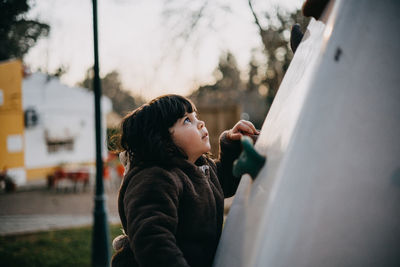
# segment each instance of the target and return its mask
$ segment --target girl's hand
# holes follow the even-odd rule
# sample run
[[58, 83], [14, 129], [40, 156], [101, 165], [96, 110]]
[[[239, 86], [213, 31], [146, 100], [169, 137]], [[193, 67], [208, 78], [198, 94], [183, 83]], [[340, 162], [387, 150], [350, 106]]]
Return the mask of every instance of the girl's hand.
[[233, 140], [240, 140], [243, 135], [248, 135], [246, 136], [253, 135], [257, 135], [260, 133], [250, 121], [242, 120], [240, 120], [232, 129], [228, 131], [227, 136], [228, 139]]

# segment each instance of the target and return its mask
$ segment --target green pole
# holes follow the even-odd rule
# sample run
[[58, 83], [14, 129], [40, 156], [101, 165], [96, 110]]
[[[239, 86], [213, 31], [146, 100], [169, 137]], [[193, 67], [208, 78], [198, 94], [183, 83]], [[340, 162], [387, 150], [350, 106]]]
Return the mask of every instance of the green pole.
[[109, 238], [109, 231], [107, 219], [107, 213], [105, 207], [106, 197], [104, 193], [103, 176], [102, 144], [101, 132], [101, 87], [99, 75], [98, 44], [97, 19], [97, 0], [93, 0], [93, 22], [94, 44], [94, 84], [95, 112], [96, 151], [96, 182], [94, 216], [94, 221], [92, 241], [92, 266], [101, 266], [105, 267], [110, 265]]

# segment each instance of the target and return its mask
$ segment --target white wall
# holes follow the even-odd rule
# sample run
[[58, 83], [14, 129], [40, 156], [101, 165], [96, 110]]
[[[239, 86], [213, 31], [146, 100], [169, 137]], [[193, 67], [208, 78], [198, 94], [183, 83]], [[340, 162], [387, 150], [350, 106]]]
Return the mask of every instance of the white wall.
[[[93, 93], [81, 88], [74, 87], [74, 88], [63, 85], [55, 78], [48, 79], [46, 74], [39, 73], [35, 73], [23, 80], [23, 109], [32, 108], [36, 110], [39, 118], [38, 125], [25, 129], [25, 164], [26, 168], [36, 168], [52, 166], [62, 163], [70, 163], [95, 162], [94, 96]], [[74, 140], [73, 151], [60, 151], [49, 153], [47, 149], [45, 134], [46, 129], [51, 136], [61, 138], [71, 136]], [[112, 110], [111, 102], [107, 97], [102, 97], [102, 111], [103, 145], [104, 143], [103, 155], [106, 156], [105, 140], [106, 132], [106, 126], [105, 115]]]

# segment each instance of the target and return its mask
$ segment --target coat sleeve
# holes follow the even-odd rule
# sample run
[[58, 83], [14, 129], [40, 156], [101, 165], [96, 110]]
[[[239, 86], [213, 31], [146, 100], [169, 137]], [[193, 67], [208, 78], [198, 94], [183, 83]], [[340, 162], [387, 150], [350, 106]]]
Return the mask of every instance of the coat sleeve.
[[142, 171], [137, 179], [131, 179], [124, 197], [124, 208], [126, 212], [127, 226], [127, 233], [130, 241], [130, 246], [134, 254], [139, 266], [157, 266], [178, 267], [189, 266], [186, 261], [182, 252], [177, 245], [175, 236], [178, 223], [178, 216], [179, 194], [181, 187], [173, 175], [159, 168], [150, 168], [152, 169]]
[[229, 140], [226, 136], [228, 131], [224, 131], [221, 135], [219, 140], [220, 144], [219, 159], [215, 162], [217, 167], [217, 173], [219, 181], [224, 192], [224, 197], [230, 197], [234, 195], [238, 186], [240, 181], [240, 177], [233, 177], [233, 163], [239, 156], [242, 149], [241, 147], [240, 140]]

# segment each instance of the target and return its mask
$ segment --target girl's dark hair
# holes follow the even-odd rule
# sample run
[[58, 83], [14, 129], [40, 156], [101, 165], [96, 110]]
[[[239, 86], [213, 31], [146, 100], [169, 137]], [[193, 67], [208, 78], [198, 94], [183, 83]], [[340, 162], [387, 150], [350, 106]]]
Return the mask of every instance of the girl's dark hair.
[[128, 152], [131, 166], [144, 165], [154, 165], [152, 164], [164, 165], [168, 164], [169, 160], [175, 157], [179, 157], [186, 158], [185, 153], [173, 143], [169, 128], [173, 126], [177, 120], [183, 117], [187, 113], [191, 113], [196, 111], [194, 104], [188, 99], [182, 96], [176, 95], [165, 95], [154, 99], [148, 103], [136, 109], [125, 117], [121, 124], [121, 131], [120, 144], [122, 148]]

